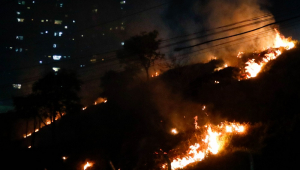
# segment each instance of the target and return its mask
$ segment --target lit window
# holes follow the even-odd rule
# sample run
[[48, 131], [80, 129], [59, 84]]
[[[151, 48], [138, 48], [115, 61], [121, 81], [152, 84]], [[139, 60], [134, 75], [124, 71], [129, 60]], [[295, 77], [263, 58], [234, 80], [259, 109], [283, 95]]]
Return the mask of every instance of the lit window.
[[97, 13], [98, 9], [93, 9], [92, 11], [93, 13]]
[[48, 22], [48, 19], [46, 19], [46, 22]]
[[23, 40], [23, 36], [16, 36], [16, 39], [21, 40]]
[[18, 16], [19, 15], [22, 13], [18, 11], [16, 12]]
[[51, 58], [51, 56], [48, 56], [48, 58]]
[[22, 52], [22, 48], [20, 48], [19, 51]]
[[60, 70], [60, 68], [58, 67], [52, 67], [52, 69], [56, 72]]
[[121, 25], [121, 30], [122, 30], [126, 29], [122, 26]]
[[27, 7], [27, 9], [30, 9], [30, 7]]
[[66, 17], [68, 17], [67, 13], [65, 16]]
[[54, 36], [57, 36], [57, 32], [54, 32]]
[[35, 1], [32, 1], [32, 3], [35, 3]]
[[84, 35], [81, 35], [82, 38]]
[[24, 18], [17, 18], [17, 21], [20, 22], [24, 22]]
[[60, 7], [63, 7], [63, 3], [60, 3]]
[[112, 30], [112, 28], [109, 29]]
[[70, 56], [67, 57], [70, 58]]
[[124, 42], [121, 42], [121, 45], [124, 45]]
[[125, 4], [127, 2], [125, 1], [121, 1], [120, 4]]
[[53, 44], [53, 48], [56, 48], [58, 46], [55, 44]]
[[102, 35], [104, 36], [106, 34], [103, 33]]
[[58, 25], [62, 24], [62, 20], [56, 20], [55, 19], [54, 24], [58, 24]]
[[44, 34], [44, 32], [41, 32], [41, 34]]
[[30, 19], [33, 21], [35, 19]]
[[117, 29], [118, 29], [118, 27], [114, 28]]
[[25, 5], [25, 1], [23, 1], [19, 0], [18, 3], [20, 5]]
[[39, 61], [40, 64], [42, 64], [42, 61]]
[[75, 20], [73, 20], [73, 23], [75, 23]]
[[20, 50], [17, 48], [14, 50], [17, 52]]
[[49, 31], [45, 31], [46, 35], [48, 32]]
[[66, 29], [69, 27], [67, 26], [63, 27]]
[[60, 60], [61, 59], [61, 55], [53, 55], [53, 60]]
[[44, 20], [41, 20], [41, 22], [44, 22]]
[[21, 89], [21, 84], [12, 84], [13, 88], [17, 89]]
[[13, 49], [13, 47], [8, 47], [11, 49]]
[[63, 57], [66, 58], [66, 56]]
[[73, 38], [72, 40], [74, 41], [76, 39]]
[[59, 36], [62, 36], [63, 32], [59, 32]]

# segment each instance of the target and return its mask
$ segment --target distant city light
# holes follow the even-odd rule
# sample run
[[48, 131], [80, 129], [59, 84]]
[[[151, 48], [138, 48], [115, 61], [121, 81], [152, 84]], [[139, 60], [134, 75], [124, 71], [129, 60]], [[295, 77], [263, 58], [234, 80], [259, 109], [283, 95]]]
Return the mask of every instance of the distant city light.
[[48, 32], [49, 31], [45, 31], [46, 35]]
[[42, 61], [39, 61], [40, 64], [42, 64]]
[[58, 46], [55, 44], [53, 44], [53, 48], [56, 48]]
[[63, 33], [64, 32], [59, 32], [59, 35], [60, 37]]
[[75, 20], [73, 20], [73, 23], [75, 23]]
[[124, 45], [124, 42], [121, 42], [121, 45]]
[[21, 13], [22, 12], [18, 12], [17, 10], [17, 15], [20, 15]]
[[53, 55], [53, 60], [60, 60], [61, 59], [61, 55]]
[[32, 3], [35, 3], [35, 1], [32, 1]]
[[68, 29], [68, 26], [63, 27], [66, 29]]
[[60, 70], [60, 68], [58, 67], [52, 67], [52, 69], [56, 72]]
[[12, 84], [13, 88], [17, 89], [21, 89], [21, 84]]
[[17, 18], [17, 21], [20, 22], [24, 22], [24, 18]]

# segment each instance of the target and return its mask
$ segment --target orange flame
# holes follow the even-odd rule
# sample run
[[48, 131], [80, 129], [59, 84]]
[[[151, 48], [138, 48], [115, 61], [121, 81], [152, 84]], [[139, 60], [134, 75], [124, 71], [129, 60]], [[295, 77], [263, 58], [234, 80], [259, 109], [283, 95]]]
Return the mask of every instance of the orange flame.
[[[199, 142], [189, 146], [189, 149], [187, 150], [187, 154], [181, 158], [176, 158], [171, 161], [171, 166], [173, 170], [177, 169], [181, 169], [190, 164], [196, 162], [201, 161], [206, 157], [208, 153], [214, 154], [218, 154], [223, 148], [224, 150], [224, 144], [228, 142], [224, 136], [227, 135], [234, 133], [239, 134], [244, 133], [246, 129], [246, 124], [234, 123], [229, 122], [225, 122], [217, 126], [213, 126], [209, 124], [201, 127], [205, 129], [205, 138], [200, 141]], [[197, 116], [193, 119], [195, 119], [195, 127], [196, 129], [200, 129], [200, 128], [196, 122], [197, 122]], [[162, 167], [164, 169], [167, 167], [165, 163]]]
[[[259, 73], [264, 65], [271, 60], [273, 60], [280, 56], [282, 52], [277, 48], [283, 48], [287, 50], [289, 50], [295, 47], [295, 43], [281, 35], [279, 31], [276, 29], [275, 28], [276, 37], [275, 35], [274, 43], [273, 47], [269, 48], [270, 49], [269, 52], [262, 57], [262, 61], [258, 63], [253, 59], [246, 62], [245, 71], [247, 73], [247, 77], [245, 78], [249, 78], [256, 77], [258, 73]], [[239, 52], [238, 56], [236, 57], [241, 58], [243, 54], [243, 53], [244, 52]]]
[[85, 170], [89, 167], [92, 167], [94, 165], [91, 163], [87, 162], [84, 166], [84, 170]]
[[176, 134], [178, 134], [178, 132], [176, 128], [173, 128], [171, 131], [171, 133]]

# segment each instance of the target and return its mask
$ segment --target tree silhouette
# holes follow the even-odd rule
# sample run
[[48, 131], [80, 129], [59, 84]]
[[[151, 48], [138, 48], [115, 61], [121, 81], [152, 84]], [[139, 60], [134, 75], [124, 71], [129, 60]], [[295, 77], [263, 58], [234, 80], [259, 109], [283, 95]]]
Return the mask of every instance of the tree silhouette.
[[70, 113], [74, 113], [80, 110], [81, 106], [80, 105], [80, 99], [76, 93], [79, 92], [81, 83], [77, 78], [75, 73], [62, 69], [57, 72], [51, 72], [46, 75], [35, 83], [34, 84], [32, 89], [34, 95], [38, 96], [39, 100], [41, 104], [39, 107], [39, 113], [46, 117], [50, 118], [52, 123], [51, 125], [52, 129], [53, 141], [55, 144], [55, 123], [56, 119], [60, 116], [61, 117], [65, 114]]
[[164, 55], [157, 51], [159, 46], [161, 42], [161, 40], [157, 40], [158, 33], [159, 32], [155, 30], [153, 31], [148, 33], [144, 32], [139, 35], [134, 36], [124, 42], [124, 47], [122, 50], [118, 51], [117, 56], [120, 60], [121, 62], [126, 64], [129, 65], [135, 65], [135, 66], [144, 68], [146, 73], [147, 79], [148, 81], [149, 77], [149, 68], [154, 65], [154, 62], [164, 57]]

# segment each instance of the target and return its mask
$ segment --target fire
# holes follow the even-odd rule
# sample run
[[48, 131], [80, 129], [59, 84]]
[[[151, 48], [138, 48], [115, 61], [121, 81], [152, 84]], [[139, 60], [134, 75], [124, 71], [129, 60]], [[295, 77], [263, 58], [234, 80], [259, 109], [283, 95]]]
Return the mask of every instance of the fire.
[[151, 77], [155, 77], [159, 76], [159, 73], [157, 72], [156, 71], [154, 76], [152, 73]]
[[85, 170], [89, 167], [92, 167], [94, 165], [91, 163], [87, 162], [84, 166], [84, 170]]
[[[87, 108], [88, 107], [83, 107], [82, 110], [86, 110]], [[95, 103], [95, 105], [96, 105], [96, 104]]]
[[68, 158], [64, 156], [63, 155], [62, 159], [65, 160]]
[[35, 132], [38, 132], [39, 130], [40, 129], [35, 129]]
[[107, 98], [104, 98], [100, 97], [94, 102], [94, 106], [95, 105], [103, 103], [107, 103]]
[[[216, 126], [209, 124], [205, 125], [201, 127], [196, 123], [197, 121], [197, 116], [193, 119], [195, 119], [195, 126], [196, 130], [199, 129], [199, 132], [203, 132], [204, 129], [204, 134], [201, 134], [202, 138], [201, 140], [198, 140], [198, 142], [192, 145], [190, 145], [185, 155], [180, 158], [177, 157], [171, 161], [171, 164], [172, 170], [181, 169], [190, 164], [195, 162], [202, 161], [209, 153], [213, 154], [217, 154], [223, 149], [224, 149], [225, 144], [229, 142], [227, 138], [224, 138], [226, 135], [239, 134], [245, 133], [246, 127], [248, 125], [232, 122], [228, 122], [220, 123], [222, 124]], [[164, 170], [167, 166], [165, 163], [162, 167]]]
[[176, 128], [173, 128], [171, 131], [171, 133], [176, 134], [178, 134], [178, 132]]
[[[275, 38], [273, 43], [273, 47], [268, 48], [268, 50], [267, 54], [260, 56], [258, 54], [258, 57], [260, 57], [261, 61], [257, 61], [254, 59], [248, 60], [245, 64], [245, 72], [247, 75], [246, 79], [249, 78], [256, 77], [257, 75], [261, 70], [263, 66], [271, 60], [273, 60], [275, 59], [282, 54], [282, 51], [280, 51], [280, 48], [285, 48], [283, 49], [289, 50], [295, 47], [295, 43], [291, 40], [282, 36], [278, 30], [276, 28], [275, 30], [275, 34], [276, 32]], [[239, 58], [241, 58], [244, 53], [243, 52], [239, 52], [237, 56]]]

